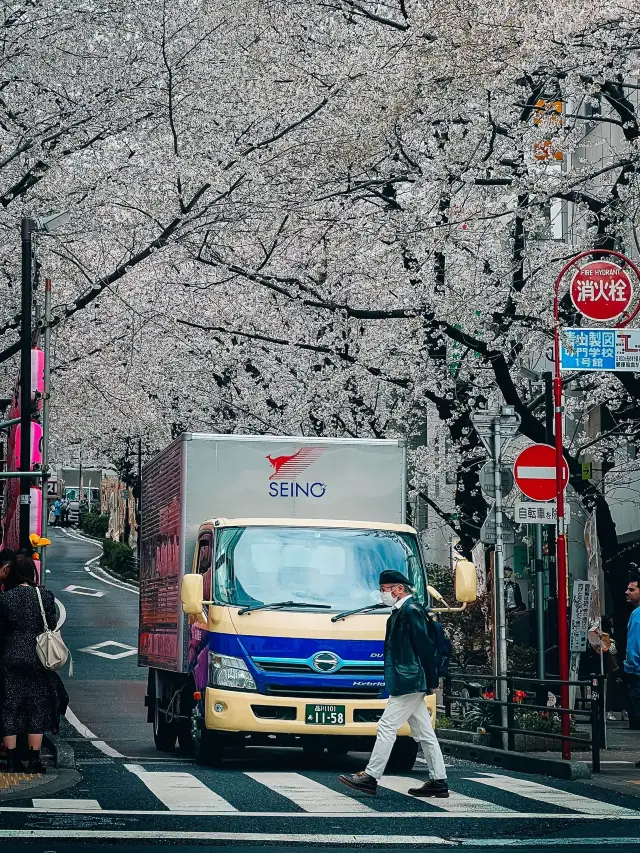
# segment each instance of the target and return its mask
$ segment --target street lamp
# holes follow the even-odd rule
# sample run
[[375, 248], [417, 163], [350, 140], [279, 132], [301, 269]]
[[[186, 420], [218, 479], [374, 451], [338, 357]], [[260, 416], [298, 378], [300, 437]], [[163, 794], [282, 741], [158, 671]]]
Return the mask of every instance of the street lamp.
[[[31, 470], [31, 380], [32, 318], [33, 296], [32, 266], [33, 258], [33, 235], [38, 232], [48, 234], [67, 224], [70, 216], [67, 212], [48, 214], [38, 219], [24, 217], [21, 222], [21, 304], [20, 369], [20, 458], [19, 471], [27, 475]], [[20, 479], [19, 515], [19, 547], [26, 553], [30, 553], [30, 501], [31, 478], [23, 475]]]

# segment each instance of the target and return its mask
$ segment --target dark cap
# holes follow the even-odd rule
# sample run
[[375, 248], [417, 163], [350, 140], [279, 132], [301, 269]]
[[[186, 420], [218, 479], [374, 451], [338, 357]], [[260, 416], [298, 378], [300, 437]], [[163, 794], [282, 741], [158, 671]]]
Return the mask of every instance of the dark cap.
[[380, 574], [379, 583], [380, 585], [387, 584], [401, 584], [406, 587], [410, 587], [411, 583], [407, 577], [397, 570], [385, 570]]

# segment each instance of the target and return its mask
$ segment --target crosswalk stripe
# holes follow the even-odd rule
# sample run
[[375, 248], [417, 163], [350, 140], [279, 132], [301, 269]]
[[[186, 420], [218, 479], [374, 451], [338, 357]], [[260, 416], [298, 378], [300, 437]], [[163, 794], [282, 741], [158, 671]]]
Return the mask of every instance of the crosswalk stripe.
[[192, 812], [210, 811], [215, 812], [237, 812], [236, 808], [190, 773], [170, 772], [151, 772], [138, 765], [125, 764], [124, 767], [139, 778], [154, 795], [171, 811]]
[[408, 787], [418, 787], [420, 783], [414, 779], [397, 776], [385, 776], [377, 782], [379, 786], [410, 797], [413, 801], [425, 802], [446, 812], [477, 815], [484, 814], [508, 813], [515, 814], [513, 810], [503, 806], [455, 792], [450, 790], [449, 798], [436, 798], [420, 799], [408, 794]]
[[373, 811], [358, 800], [344, 794], [339, 793], [326, 786], [300, 774], [287, 772], [247, 772], [243, 774], [264, 785], [273, 791], [289, 799], [307, 812], [369, 813]]
[[614, 815], [622, 815], [639, 814], [633, 810], [611, 804], [528, 780], [496, 774], [483, 774], [483, 776], [473, 777], [469, 780], [546, 804], [551, 804], [585, 814]]
[[101, 807], [98, 801], [94, 799], [77, 799], [61, 798], [57, 799], [51, 798], [42, 798], [38, 799], [32, 799], [33, 808], [48, 811], [65, 811], [69, 810], [80, 811], [102, 811]]

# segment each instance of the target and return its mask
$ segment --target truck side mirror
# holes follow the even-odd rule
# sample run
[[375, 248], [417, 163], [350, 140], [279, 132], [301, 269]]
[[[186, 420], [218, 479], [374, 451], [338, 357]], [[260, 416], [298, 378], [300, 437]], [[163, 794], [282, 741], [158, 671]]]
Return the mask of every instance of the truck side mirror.
[[455, 595], [458, 602], [465, 603], [475, 602], [477, 597], [477, 574], [475, 565], [469, 561], [463, 560], [458, 560], [455, 565]]
[[187, 574], [182, 578], [181, 591], [181, 599], [183, 612], [188, 615], [201, 615], [203, 607], [203, 576], [199, 574]]

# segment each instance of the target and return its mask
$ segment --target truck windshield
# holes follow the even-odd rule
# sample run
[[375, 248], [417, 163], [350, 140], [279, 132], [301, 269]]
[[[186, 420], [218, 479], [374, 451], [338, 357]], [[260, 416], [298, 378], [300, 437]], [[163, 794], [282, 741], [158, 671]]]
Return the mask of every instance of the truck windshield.
[[288, 600], [323, 604], [340, 611], [379, 603], [379, 574], [386, 569], [396, 569], [411, 579], [417, 599], [424, 601], [425, 582], [416, 540], [412, 535], [393, 531], [353, 529], [265, 527], [221, 528], [216, 533], [215, 566], [215, 599], [219, 602], [243, 607], [280, 600]]

